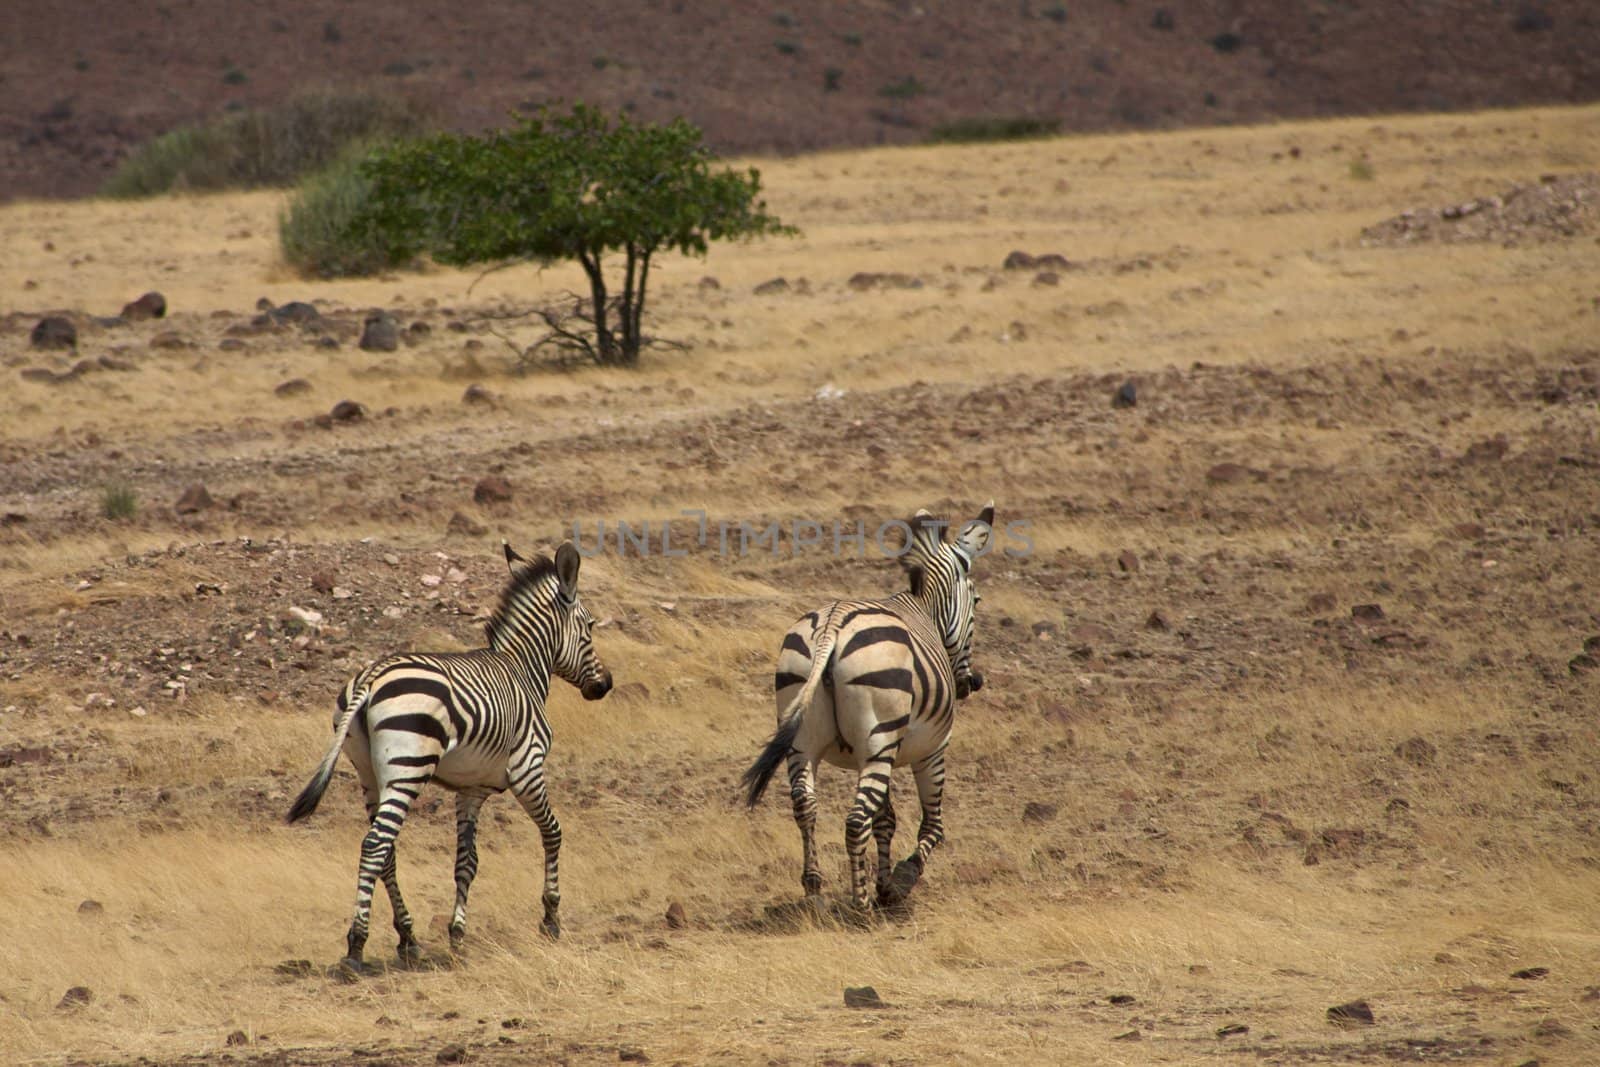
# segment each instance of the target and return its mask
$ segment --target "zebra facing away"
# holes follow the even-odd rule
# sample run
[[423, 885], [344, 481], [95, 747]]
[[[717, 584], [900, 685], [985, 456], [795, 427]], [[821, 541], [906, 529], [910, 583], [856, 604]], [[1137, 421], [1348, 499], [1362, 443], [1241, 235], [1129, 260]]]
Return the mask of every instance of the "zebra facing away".
[[[821, 760], [859, 772], [855, 796], [845, 821], [845, 841], [850, 861], [853, 904], [859, 913], [868, 909], [867, 849], [869, 836], [877, 843], [876, 887], [879, 904], [896, 903], [921, 874], [929, 855], [943, 839], [941, 815], [945, 755], [954, 719], [954, 703], [982, 687], [983, 677], [970, 666], [977, 593], [968, 572], [988, 543], [994, 518], [993, 501], [951, 541], [944, 540], [942, 525], [921, 509], [910, 523], [911, 537], [901, 561], [909, 576], [910, 589], [884, 599], [839, 601], [803, 616], [784, 637], [775, 674], [778, 730], [743, 777], [748, 805], [754, 808], [779, 765], [787, 763], [792, 803], [803, 846], [802, 886], [808, 899], [820, 896], [821, 878], [814, 838], [816, 816], [815, 769]], [[890, 851], [896, 823], [889, 790], [891, 769], [909, 764], [915, 778], [922, 814], [916, 850], [902, 864], [906, 878], [890, 867]]]
[[552, 742], [545, 710], [551, 671], [579, 688], [587, 700], [600, 700], [612, 687], [611, 675], [597, 657], [592, 638], [593, 618], [578, 598], [579, 553], [570, 541], [561, 545], [553, 560], [539, 555], [527, 561], [503, 545], [511, 578], [486, 626], [488, 647], [458, 653], [401, 653], [376, 661], [352, 678], [338, 699], [333, 744], [287, 815], [291, 823], [311, 815], [326, 789], [341, 750], [349, 757], [360, 779], [370, 824], [362, 844], [354, 916], [348, 933], [345, 966], [360, 972], [375, 882], [381, 877], [389, 894], [402, 962], [420, 959], [421, 952], [396, 879], [396, 840], [410, 806], [430, 779], [456, 793], [455, 905], [449, 929], [452, 948], [458, 947], [465, 933], [467, 895], [477, 869], [476, 818], [487, 796], [509, 789], [541, 830], [545, 861], [543, 932], [559, 937], [558, 863], [562, 832], [547, 800], [543, 768]]

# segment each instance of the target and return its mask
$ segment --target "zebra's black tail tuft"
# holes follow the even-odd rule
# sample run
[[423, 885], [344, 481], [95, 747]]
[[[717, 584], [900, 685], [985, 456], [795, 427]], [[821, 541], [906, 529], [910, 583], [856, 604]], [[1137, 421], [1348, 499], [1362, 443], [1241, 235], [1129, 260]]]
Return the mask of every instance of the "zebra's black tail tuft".
[[741, 781], [746, 790], [746, 802], [748, 807], [753, 809], [759, 802], [775, 772], [786, 760], [803, 720], [803, 715], [797, 712], [791, 714], [784, 719], [753, 765], [746, 771]]
[[331, 766], [326, 774], [320, 768], [296, 798], [287, 816], [287, 822], [294, 823], [312, 814], [316, 809], [331, 779]]
[[368, 686], [352, 684], [351, 691], [347, 691], [342, 698], [344, 702], [343, 710], [335, 729], [332, 743], [312, 777], [296, 799], [286, 817], [286, 821], [292, 824], [312, 814], [316, 809], [332, 777], [333, 771], [354, 717], [362, 712], [369, 695]]

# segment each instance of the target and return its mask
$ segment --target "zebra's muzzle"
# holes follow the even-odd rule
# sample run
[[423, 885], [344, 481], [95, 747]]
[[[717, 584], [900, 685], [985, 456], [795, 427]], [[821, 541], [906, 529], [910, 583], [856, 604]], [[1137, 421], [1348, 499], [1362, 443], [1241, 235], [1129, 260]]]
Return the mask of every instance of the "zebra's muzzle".
[[599, 675], [583, 684], [580, 691], [585, 699], [591, 701], [599, 700], [609, 693], [613, 686], [611, 673], [607, 670], [602, 670]]
[[984, 677], [979, 671], [972, 671], [968, 674], [956, 679], [956, 693], [957, 699], [965, 699], [972, 693], [981, 689], [984, 684]]

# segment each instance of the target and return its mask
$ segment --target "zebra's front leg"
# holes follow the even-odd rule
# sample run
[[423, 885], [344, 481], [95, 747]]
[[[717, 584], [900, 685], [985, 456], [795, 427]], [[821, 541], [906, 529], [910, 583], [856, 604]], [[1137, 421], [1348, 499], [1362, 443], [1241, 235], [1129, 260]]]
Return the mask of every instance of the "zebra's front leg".
[[876, 822], [887, 801], [892, 757], [886, 759], [872, 758], [861, 771], [854, 801], [845, 821], [846, 846], [850, 862], [852, 886], [852, 904], [859, 914], [869, 910], [868, 845]]
[[543, 843], [545, 862], [545, 878], [543, 896], [544, 915], [540, 929], [553, 940], [560, 937], [559, 905], [560, 899], [558, 876], [559, 856], [562, 836], [560, 826], [549, 805], [542, 771], [543, 753], [537, 753], [533, 758], [533, 769], [525, 784], [518, 789], [517, 797], [523, 808], [539, 827]]
[[796, 752], [790, 754], [788, 761], [791, 797], [795, 820], [801, 833], [803, 853], [802, 885], [806, 898], [820, 896], [822, 881], [815, 843], [816, 801], [814, 785], [815, 763], [803, 754]]
[[944, 760], [945, 750], [942, 746], [938, 751], [913, 766], [921, 810], [921, 819], [916, 850], [897, 866], [895, 873], [896, 890], [902, 896], [910, 892], [920, 878], [930, 855], [944, 839], [942, 823], [942, 798], [945, 774]]
[[455, 865], [455, 881], [456, 893], [454, 909], [449, 927], [450, 944], [452, 951], [459, 950], [465, 936], [468, 893], [477, 872], [478, 858], [475, 842], [476, 819], [487, 794], [459, 792], [456, 798], [456, 817], [457, 845]]

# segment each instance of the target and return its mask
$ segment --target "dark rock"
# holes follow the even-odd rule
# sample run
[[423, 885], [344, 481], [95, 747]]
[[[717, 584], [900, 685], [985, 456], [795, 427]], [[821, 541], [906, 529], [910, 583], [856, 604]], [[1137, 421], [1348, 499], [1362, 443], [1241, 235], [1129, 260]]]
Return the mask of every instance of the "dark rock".
[[1112, 407], [1116, 409], [1134, 408], [1137, 403], [1137, 389], [1134, 381], [1128, 380], [1121, 384], [1113, 395]]
[[1033, 623], [1031, 629], [1036, 638], [1048, 639], [1059, 633], [1059, 628], [1057, 624], [1053, 622], [1044, 620]]
[[1058, 286], [1060, 282], [1060, 275], [1053, 271], [1041, 271], [1036, 273], [1032, 281], [1032, 285], [1036, 287], [1049, 287]]
[[721, 284], [717, 278], [708, 275], [701, 278], [697, 284], [698, 288], [703, 292], [708, 291], [716, 291], [722, 288]]
[[1038, 264], [1037, 258], [1027, 252], [1016, 250], [1007, 255], [1002, 265], [1005, 270], [1035, 269]]
[[1239, 1024], [1238, 1023], [1225, 1025], [1214, 1032], [1218, 1038], [1224, 1038], [1246, 1034], [1248, 1033], [1250, 1028], [1244, 1024]]
[[77, 908], [77, 912], [81, 915], [97, 915], [104, 913], [104, 907], [99, 901], [91, 899], [84, 899]]
[[1534, 1027], [1533, 1034], [1536, 1038], [1545, 1039], [1559, 1039], [1573, 1036], [1574, 1031], [1554, 1017], [1545, 1017]]
[[1595, 655], [1587, 653], [1580, 653], [1569, 660], [1568, 664], [1569, 672], [1573, 674], [1580, 674], [1595, 670], [1600, 667], [1600, 660]]
[[918, 289], [923, 287], [923, 282], [916, 277], [902, 273], [857, 272], [848, 279], [847, 284], [852, 290], [861, 291], [873, 289]]
[[1175, 30], [1176, 24], [1175, 18], [1169, 9], [1159, 8], [1153, 13], [1151, 24], [1152, 28], [1160, 31], [1169, 32]]
[[77, 342], [77, 333], [75, 325], [68, 319], [62, 316], [47, 316], [39, 321], [34, 327], [30, 336], [30, 342], [33, 348], [50, 350], [75, 349]]
[[274, 388], [274, 392], [276, 396], [284, 398], [292, 398], [308, 394], [313, 391], [313, 386], [309, 381], [303, 378], [294, 378], [282, 382]]
[[1550, 972], [1549, 968], [1541, 966], [1522, 969], [1512, 972], [1510, 978], [1527, 981], [1540, 980], [1548, 976]]
[[1120, 571], [1126, 573], [1138, 573], [1141, 565], [1138, 557], [1132, 550], [1123, 550], [1117, 557], [1117, 564]]
[[179, 350], [193, 347], [191, 343], [179, 333], [175, 331], [165, 331], [153, 337], [149, 343], [152, 348], [164, 350]]
[[215, 502], [203, 484], [198, 483], [189, 487], [180, 497], [174, 506], [174, 510], [180, 515], [197, 513], [215, 507]]
[[1242, 39], [1239, 34], [1230, 31], [1217, 34], [1209, 42], [1215, 50], [1222, 54], [1230, 54], [1239, 50], [1243, 43]]
[[1395, 754], [1414, 766], [1421, 767], [1431, 765], [1435, 760], [1437, 753], [1436, 747], [1430, 742], [1419, 736], [1414, 736], [1399, 744], [1395, 750]]
[[365, 319], [359, 345], [362, 350], [392, 352], [399, 348], [399, 330], [395, 320], [385, 312], [376, 312]]
[[1117, 1006], [1128, 1006], [1136, 1003], [1138, 999], [1134, 996], [1129, 994], [1113, 994], [1108, 999], [1110, 1004]]
[[277, 974], [290, 977], [310, 977], [316, 969], [309, 959], [290, 959], [282, 962], [275, 966], [274, 970]]
[[1057, 253], [1046, 253], [1035, 258], [1034, 265], [1039, 268], [1061, 271], [1071, 269], [1072, 265], [1065, 257]]
[[311, 576], [310, 583], [312, 589], [321, 594], [328, 595], [332, 593], [336, 583], [336, 575], [331, 571], [323, 570], [315, 573]]
[[72, 1011], [88, 1005], [93, 1002], [94, 996], [92, 990], [85, 986], [75, 986], [68, 989], [56, 1006], [57, 1011]]
[[316, 348], [324, 350], [337, 350], [340, 346], [340, 342], [334, 337], [330, 335], [324, 335], [317, 338], [315, 345]]
[[643, 1050], [636, 1047], [621, 1047], [618, 1051], [619, 1062], [650, 1063], [650, 1058]]
[[151, 291], [145, 293], [136, 300], [124, 305], [120, 313], [121, 318], [131, 321], [142, 321], [164, 317], [167, 311], [167, 303], [161, 292]]
[[230, 1047], [243, 1046], [249, 1044], [249, 1036], [242, 1030], [235, 1030], [227, 1035], [225, 1041], [225, 1045]]
[[1357, 828], [1330, 828], [1321, 830], [1318, 836], [1324, 854], [1337, 858], [1345, 858], [1355, 856], [1366, 842], [1366, 835], [1364, 830]]
[[447, 534], [475, 537], [482, 536], [487, 533], [487, 528], [460, 511], [453, 513], [447, 525]]
[[1371, 1008], [1364, 1000], [1356, 1000], [1328, 1008], [1326, 1013], [1328, 1021], [1335, 1025], [1347, 1027], [1374, 1025], [1375, 1019]]
[[1380, 604], [1374, 603], [1352, 605], [1351, 617], [1359, 622], [1372, 623], [1383, 621], [1386, 617], [1383, 609]]
[[755, 295], [770, 295], [785, 292], [790, 289], [790, 285], [786, 278], [778, 277], [756, 285], [753, 291]]
[[296, 324], [303, 325], [318, 323], [322, 317], [320, 312], [314, 305], [301, 301], [293, 301], [284, 305], [265, 309], [267, 315], [272, 322], [282, 325]]
[[868, 986], [861, 987], [846, 987], [844, 991], [844, 1003], [846, 1007], [860, 1009], [881, 1009], [889, 1007], [880, 997], [875, 988]]
[[444, 1047], [436, 1054], [436, 1062], [443, 1064], [452, 1064], [465, 1062], [468, 1058], [468, 1052], [464, 1045], [458, 1044], [452, 1044]]
[[330, 419], [336, 422], [351, 422], [360, 421], [366, 417], [367, 410], [361, 403], [349, 400], [342, 400], [333, 407], [328, 414]]
[[504, 477], [497, 475], [490, 475], [481, 479], [475, 487], [473, 497], [478, 504], [504, 503], [512, 500], [512, 489], [509, 482]]
[[1337, 600], [1333, 594], [1325, 592], [1319, 592], [1312, 595], [1308, 598], [1306, 608], [1308, 612], [1315, 614], [1324, 614], [1334, 611], [1337, 606]]
[[468, 386], [462, 397], [462, 402], [469, 405], [492, 406], [495, 402], [494, 394], [480, 384], [476, 383]]
[[1467, 462], [1490, 462], [1502, 460], [1509, 450], [1509, 444], [1503, 436], [1496, 437], [1475, 442], [1468, 447], [1462, 458]]
[[1022, 813], [1022, 821], [1026, 823], [1042, 823], [1052, 820], [1058, 812], [1058, 805], [1053, 803], [1030, 801], [1025, 804]]
[[1158, 632], [1168, 632], [1171, 627], [1165, 613], [1158, 609], [1152, 611], [1145, 621], [1146, 629]]
[[1213, 484], [1235, 484], [1243, 481], [1252, 475], [1248, 467], [1232, 462], [1223, 462], [1213, 466], [1207, 471], [1206, 476], [1207, 481]]
[[672, 929], [681, 929], [687, 926], [687, 920], [685, 911], [681, 903], [677, 901], [671, 901], [665, 915], [665, 920], [668, 927]]
[[431, 335], [432, 331], [432, 326], [424, 321], [418, 320], [412, 322], [407, 328], [407, 332], [408, 336], [414, 339], [420, 339]]

